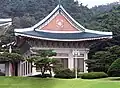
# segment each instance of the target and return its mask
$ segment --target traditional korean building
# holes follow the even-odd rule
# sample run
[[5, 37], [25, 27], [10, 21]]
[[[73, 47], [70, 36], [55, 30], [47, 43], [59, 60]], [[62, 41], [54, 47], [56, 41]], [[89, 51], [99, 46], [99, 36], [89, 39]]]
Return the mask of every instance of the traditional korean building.
[[[10, 18], [1, 18], [0, 21], [0, 36], [4, 35], [9, 28], [12, 24], [12, 19]], [[9, 68], [10, 70], [10, 65], [8, 61], [0, 60], [0, 75], [3, 75], [1, 76], [6, 75], [7, 76], [11, 74], [9, 74], [10, 72]], [[0, 53], [2, 53], [1, 51]], [[0, 41], [1, 41], [1, 40], [0, 39]]]
[[12, 23], [12, 19], [10, 18], [3, 18], [5, 19], [0, 19], [0, 35], [4, 35], [5, 33], [9, 28], [10, 25], [11, 27]]
[[[30, 57], [34, 50], [47, 50], [51, 49], [55, 51], [57, 54], [57, 56], [53, 57], [61, 61], [62, 64], [63, 62], [63, 67], [71, 69], [71, 70], [75, 68], [75, 58], [77, 58], [77, 66], [80, 70], [82, 72], [88, 72], [87, 69], [87, 65], [84, 61], [88, 59], [89, 48], [93, 43], [99, 41], [97, 40], [110, 39], [112, 38], [112, 32], [103, 32], [91, 30], [85, 28], [72, 18], [69, 13], [67, 13], [65, 9], [61, 6], [63, 5], [58, 5], [49, 15], [35, 25], [31, 27], [27, 28], [19, 29], [14, 29], [17, 40], [17, 43], [20, 48], [23, 49], [24, 55], [26, 57]], [[29, 63], [26, 61], [19, 63], [19, 68], [20, 70], [19, 75], [21, 76], [25, 76], [39, 74], [35, 68], [32, 68], [31, 70], [31, 63]], [[78, 52], [75, 52], [76, 51]]]

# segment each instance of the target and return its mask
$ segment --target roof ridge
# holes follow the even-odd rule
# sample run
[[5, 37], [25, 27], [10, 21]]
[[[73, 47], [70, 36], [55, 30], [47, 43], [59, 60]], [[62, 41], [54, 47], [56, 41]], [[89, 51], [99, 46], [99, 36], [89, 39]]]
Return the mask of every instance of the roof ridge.
[[78, 31], [83, 31], [84, 32], [86, 28], [85, 28], [80, 24], [73, 18], [71, 17], [69, 13], [65, 10], [61, 4], [58, 4], [60, 5], [56, 5], [58, 6], [47, 16], [42, 20], [32, 27], [34, 30], [38, 27], [45, 23], [46, 21], [50, 19], [50, 17], [52, 17], [58, 10], [60, 14], [61, 9], [62, 11], [62, 13], [66, 15], [70, 20], [73, 24], [74, 25], [77, 27]]

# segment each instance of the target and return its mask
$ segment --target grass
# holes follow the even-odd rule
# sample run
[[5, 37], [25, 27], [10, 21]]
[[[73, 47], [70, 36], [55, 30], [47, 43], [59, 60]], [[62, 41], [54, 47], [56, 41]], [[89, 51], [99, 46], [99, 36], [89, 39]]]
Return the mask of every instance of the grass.
[[75, 79], [69, 79], [71, 80], [67, 79], [47, 79], [35, 78], [19, 77], [0, 77], [0, 88], [120, 88], [120, 81], [110, 81], [115, 78], [111, 78], [99, 79], [91, 80]]

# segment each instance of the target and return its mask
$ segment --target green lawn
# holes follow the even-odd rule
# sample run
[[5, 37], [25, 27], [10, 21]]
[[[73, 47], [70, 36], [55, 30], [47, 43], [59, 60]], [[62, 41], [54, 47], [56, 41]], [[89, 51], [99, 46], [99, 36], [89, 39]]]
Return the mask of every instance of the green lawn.
[[117, 79], [117, 82], [116, 80], [112, 81], [108, 79], [112, 79], [114, 78], [100, 79], [90, 80], [76, 79], [78, 80], [74, 79], [69, 80], [65, 79], [44, 79], [36, 78], [32, 78], [22, 77], [24, 78], [18, 77], [0, 77], [0, 88], [120, 88], [120, 83]]

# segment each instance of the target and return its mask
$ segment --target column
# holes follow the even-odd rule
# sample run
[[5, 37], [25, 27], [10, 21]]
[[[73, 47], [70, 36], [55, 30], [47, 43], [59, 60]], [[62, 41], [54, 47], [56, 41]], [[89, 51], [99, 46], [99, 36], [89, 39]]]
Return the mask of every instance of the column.
[[8, 76], [12, 76], [12, 74], [11, 69], [13, 72], [13, 68], [11, 63], [9, 61], [8, 63], [8, 67], [9, 69]]
[[88, 51], [85, 51], [84, 57], [84, 73], [88, 73], [88, 72], [87, 69], [88, 71], [87, 63], [85, 61], [86, 60], [88, 59]]
[[28, 64], [29, 66], [28, 62], [29, 61], [26, 62], [26, 66], [27, 72], [26, 70], [26, 75], [30, 74], [29, 73], [28, 70], [29, 68]]
[[19, 76], [22, 76], [22, 71], [21, 60], [19, 63]]
[[32, 70], [33, 66], [31, 61], [30, 66], [30, 70], [32, 76]]
[[24, 63], [22, 61], [22, 76], [24, 76]]
[[9, 76], [9, 63], [7, 61], [5, 64], [5, 76]]
[[24, 71], [26, 77], [26, 61], [24, 64], [25, 68], [24, 66], [25, 73]]
[[72, 50], [70, 50], [69, 53], [68, 64], [68, 68], [71, 70], [75, 69], [74, 68], [74, 58], [72, 52]]
[[18, 71], [17, 69], [17, 76], [20, 76], [20, 62], [18, 62], [17, 67]]
[[29, 61], [29, 74], [32, 75], [32, 70], [31, 72], [32, 66], [30, 65], [32, 65]]
[[32, 74], [34, 74], [38, 71], [36, 71], [36, 68], [33, 61], [31, 65], [33, 66], [32, 69]]

